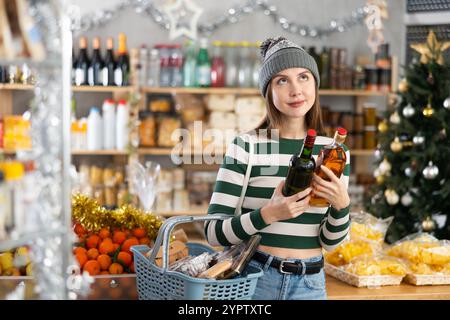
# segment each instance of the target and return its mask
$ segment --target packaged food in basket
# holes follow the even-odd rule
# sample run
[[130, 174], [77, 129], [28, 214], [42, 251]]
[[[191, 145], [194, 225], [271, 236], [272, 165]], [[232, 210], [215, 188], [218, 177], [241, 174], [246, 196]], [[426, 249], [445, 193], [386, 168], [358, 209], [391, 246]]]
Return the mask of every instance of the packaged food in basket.
[[209, 264], [212, 259], [212, 254], [208, 253], [209, 252], [205, 252], [200, 255], [195, 257], [191, 256], [188, 256], [181, 259], [170, 265], [169, 269], [173, 271], [178, 271], [193, 277], [197, 277], [200, 274], [205, 271], [209, 268]]
[[[427, 263], [432, 261], [433, 257], [439, 257], [440, 255], [433, 254], [428, 249], [440, 247], [440, 242], [435, 238], [425, 233], [417, 233], [412, 235], [411, 235], [404, 238], [395, 243], [390, 247], [385, 250], [386, 254], [396, 257], [405, 259], [413, 263]], [[424, 261], [425, 258], [427, 262]]]
[[352, 221], [350, 231], [350, 238], [353, 239], [361, 238], [370, 240], [375, 241], [379, 243], [383, 243], [388, 227], [392, 223], [393, 217], [389, 217], [385, 219], [381, 219], [377, 218], [370, 214], [366, 212], [361, 212], [359, 213], [352, 213], [351, 216]]
[[354, 258], [365, 255], [366, 256], [372, 256], [376, 253], [382, 251], [381, 245], [373, 242], [361, 239], [355, 240], [347, 241], [340, 245], [335, 249], [333, 251], [327, 252], [324, 254], [326, 262], [336, 266], [342, 266], [347, 264], [351, 262]]
[[32, 264], [30, 258], [30, 250], [27, 246], [24, 246], [0, 253], [0, 276], [32, 276]]
[[343, 268], [346, 271], [360, 276], [381, 275], [390, 275], [405, 276], [407, 272], [407, 266], [402, 260], [387, 256], [381, 255], [369, 257], [366, 256], [357, 258]]
[[[184, 243], [180, 241], [176, 240], [169, 244], [169, 266], [173, 263], [184, 258], [188, 256], [188, 248], [185, 243]], [[156, 256], [155, 263], [157, 266], [161, 267], [162, 265], [162, 248], [160, 248]], [[151, 253], [151, 251], [147, 252], [147, 257], [149, 257]]]

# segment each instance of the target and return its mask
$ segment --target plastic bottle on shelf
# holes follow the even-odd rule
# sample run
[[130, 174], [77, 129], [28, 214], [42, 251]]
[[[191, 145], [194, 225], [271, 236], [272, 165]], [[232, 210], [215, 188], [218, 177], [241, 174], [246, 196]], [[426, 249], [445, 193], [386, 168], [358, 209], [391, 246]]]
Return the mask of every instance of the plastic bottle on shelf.
[[79, 137], [78, 142], [78, 146], [80, 150], [86, 150], [87, 148], [87, 119], [85, 116], [78, 121], [78, 133]]
[[115, 102], [111, 99], [106, 99], [103, 104], [102, 108], [103, 116], [103, 148], [106, 149], [111, 150], [115, 149], [116, 145], [116, 133], [115, 135], [116, 117]]
[[126, 150], [128, 146], [129, 140], [129, 123], [130, 117], [129, 112], [130, 112], [128, 104], [126, 100], [120, 100], [117, 105], [116, 124], [116, 146], [117, 150]]
[[146, 86], [147, 84], [148, 75], [149, 67], [149, 53], [147, 48], [145, 44], [142, 44], [140, 48], [139, 55], [139, 76], [138, 80], [140, 86]]
[[225, 64], [223, 56], [223, 41], [214, 41], [213, 44], [212, 56], [211, 77], [211, 87], [225, 87]]
[[196, 63], [196, 85], [199, 87], [211, 87], [211, 63], [208, 52], [208, 39], [202, 38], [200, 41], [200, 49], [197, 56]]
[[238, 52], [236, 46], [238, 45], [234, 42], [228, 42], [228, 43], [225, 50], [225, 63], [226, 67], [225, 74], [225, 85], [228, 87], [236, 87], [237, 85], [237, 81], [238, 63], [237, 54]]
[[181, 87], [183, 82], [183, 55], [180, 44], [176, 44], [172, 46], [170, 55], [170, 59], [171, 81], [171, 87]]
[[87, 150], [98, 150], [102, 149], [103, 140], [102, 135], [102, 117], [98, 108], [94, 106], [92, 106], [88, 117], [87, 128]]
[[183, 86], [186, 87], [195, 87], [195, 81], [196, 59], [196, 50], [195, 43], [191, 40], [190, 40], [186, 42], [186, 46], [185, 59], [183, 67]]
[[241, 44], [239, 60], [238, 66], [238, 83], [239, 87], [247, 88], [252, 87], [252, 72], [253, 66], [252, 62], [250, 58], [250, 44], [246, 41], [242, 41]]
[[150, 51], [149, 64], [148, 74], [147, 85], [151, 87], [159, 87], [160, 85], [160, 73], [161, 63], [160, 61], [159, 50], [155, 48]]
[[167, 45], [162, 44], [154, 46], [159, 50], [160, 62], [160, 74], [159, 85], [162, 87], [169, 87], [170, 85], [170, 81], [171, 77], [169, 63], [170, 52], [169, 47], [168, 45]]

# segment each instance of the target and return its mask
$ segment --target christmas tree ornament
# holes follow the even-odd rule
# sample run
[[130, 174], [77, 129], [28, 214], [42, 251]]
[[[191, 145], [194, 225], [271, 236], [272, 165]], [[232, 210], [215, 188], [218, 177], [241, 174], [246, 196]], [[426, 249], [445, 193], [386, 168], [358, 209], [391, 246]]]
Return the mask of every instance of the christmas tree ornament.
[[428, 165], [422, 172], [424, 177], [429, 180], [435, 179], [439, 173], [439, 169], [438, 168], [436, 165], [434, 165], [432, 161], [429, 161]]
[[196, 4], [191, 0], [176, 0], [171, 3], [167, 5], [163, 8], [163, 12], [167, 15], [170, 24], [170, 28], [169, 39], [172, 40], [181, 36], [186, 36], [193, 40], [197, 40], [198, 25], [198, 21], [204, 10]]
[[383, 175], [387, 175], [391, 171], [392, 167], [390, 163], [389, 162], [386, 157], [385, 157], [381, 163], [380, 162], [379, 169], [381, 174]]
[[373, 173], [373, 176], [376, 178], [381, 175], [381, 172], [379, 168], [376, 168]]
[[389, 119], [392, 124], [399, 124], [401, 120], [399, 115], [397, 111], [395, 111], [395, 112], [391, 114], [390, 119]]
[[412, 177], [413, 173], [413, 169], [411, 167], [407, 167], [404, 172], [407, 177]]
[[414, 146], [414, 143], [413, 143], [411, 138], [408, 133], [401, 133], [399, 137], [400, 141], [402, 145], [403, 149], [406, 149], [411, 147]]
[[379, 147], [375, 150], [374, 155], [374, 156], [376, 160], [380, 160], [382, 157], [382, 152]]
[[405, 93], [408, 89], [408, 83], [406, 79], [407, 78], [403, 78], [400, 82], [398, 86], [398, 91], [401, 93]]
[[420, 61], [423, 64], [428, 64], [428, 62], [433, 61], [441, 65], [444, 63], [443, 52], [449, 48], [450, 48], [450, 41], [442, 42], [438, 41], [433, 30], [430, 30], [427, 39], [427, 43], [421, 43], [411, 44], [410, 47], [415, 50], [421, 54]]
[[384, 193], [386, 200], [389, 205], [396, 205], [399, 201], [399, 196], [396, 192], [395, 190], [391, 189], [386, 189]]
[[403, 148], [402, 144], [399, 139], [399, 137], [395, 137], [395, 139], [391, 142], [390, 147], [392, 151], [396, 153], [401, 151]]
[[431, 72], [428, 74], [427, 81], [430, 85], [434, 85], [435, 81], [434, 83], [434, 78]]
[[417, 135], [413, 137], [413, 142], [416, 146], [421, 145], [425, 142], [425, 137], [420, 133], [417, 134]]
[[430, 117], [434, 114], [434, 110], [431, 106], [431, 104], [428, 104], [426, 108], [424, 108], [422, 112], [425, 117]]
[[401, 103], [402, 99], [403, 98], [399, 95], [395, 94], [390, 94], [388, 98], [388, 103], [390, 107], [396, 107]]
[[388, 131], [388, 124], [386, 120], [385, 119], [383, 120], [378, 124], [378, 128], [379, 132], [384, 133]]
[[423, 231], [427, 232], [431, 232], [435, 229], [436, 225], [433, 219], [432, 220], [430, 216], [427, 216], [422, 222], [422, 227]]
[[443, 108], [449, 109], [450, 107], [450, 97], [447, 97], [444, 101], [443, 106], [445, 107]]
[[411, 117], [415, 114], [415, 109], [411, 106], [413, 105], [409, 104], [403, 109], [403, 113], [402, 111], [404, 117], [406, 118], [410, 118]]
[[375, 205], [378, 201], [382, 199], [382, 192], [380, 191], [381, 192], [377, 192], [371, 199], [372, 206], [373, 205]]
[[377, 184], [381, 185], [383, 184], [385, 180], [385, 176], [384, 175], [380, 175], [376, 177], [376, 182]]
[[446, 130], [444, 127], [443, 129], [439, 131], [439, 136], [441, 139], [445, 139], [447, 137]]
[[413, 201], [413, 199], [410, 193], [408, 192], [406, 193], [401, 197], [401, 201], [402, 205], [406, 207], [410, 206]]

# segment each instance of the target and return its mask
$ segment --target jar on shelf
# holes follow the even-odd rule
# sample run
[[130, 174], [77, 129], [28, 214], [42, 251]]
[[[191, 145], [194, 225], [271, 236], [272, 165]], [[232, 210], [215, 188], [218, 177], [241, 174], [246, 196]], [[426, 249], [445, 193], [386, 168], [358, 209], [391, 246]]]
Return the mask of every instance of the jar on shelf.
[[105, 189], [105, 207], [108, 209], [112, 210], [116, 208], [117, 206], [117, 188], [113, 186], [106, 186]]
[[172, 111], [172, 99], [170, 96], [166, 95], [160, 95], [156, 96], [152, 96], [149, 100], [148, 109], [152, 112], [156, 113], [160, 112], [167, 113]]
[[174, 131], [181, 128], [181, 122], [178, 118], [174, 117], [166, 116], [159, 116], [158, 127], [158, 146], [163, 147], [174, 147], [179, 143], [179, 139], [172, 139], [172, 135]]
[[129, 204], [130, 202], [130, 198], [128, 188], [129, 187], [125, 184], [121, 184], [118, 189], [117, 196], [117, 206], [120, 207], [126, 204]]
[[101, 206], [105, 206], [105, 189], [103, 185], [98, 185], [94, 186], [94, 198], [98, 203]]
[[139, 114], [140, 121], [139, 130], [139, 145], [142, 147], [152, 147], [156, 146], [156, 141], [155, 137], [156, 129], [156, 120], [152, 113], [148, 111], [140, 111]]
[[93, 186], [95, 186], [103, 184], [103, 170], [101, 167], [95, 166], [91, 166], [90, 171], [90, 184]]

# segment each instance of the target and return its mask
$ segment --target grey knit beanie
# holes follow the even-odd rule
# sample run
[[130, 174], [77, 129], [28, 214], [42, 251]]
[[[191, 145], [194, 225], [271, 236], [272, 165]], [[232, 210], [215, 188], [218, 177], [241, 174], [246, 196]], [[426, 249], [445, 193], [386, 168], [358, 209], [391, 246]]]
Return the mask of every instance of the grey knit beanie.
[[278, 39], [272, 39], [270, 38], [264, 41], [261, 46], [261, 53], [263, 60], [259, 75], [259, 87], [262, 94], [265, 97], [268, 85], [273, 77], [282, 70], [290, 68], [305, 68], [311, 71], [316, 81], [317, 89], [320, 85], [320, 78], [318, 68], [316, 62], [312, 56], [308, 54], [305, 50], [296, 44], [280, 36]]

